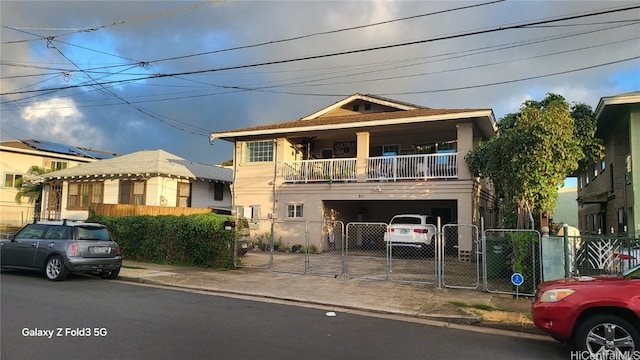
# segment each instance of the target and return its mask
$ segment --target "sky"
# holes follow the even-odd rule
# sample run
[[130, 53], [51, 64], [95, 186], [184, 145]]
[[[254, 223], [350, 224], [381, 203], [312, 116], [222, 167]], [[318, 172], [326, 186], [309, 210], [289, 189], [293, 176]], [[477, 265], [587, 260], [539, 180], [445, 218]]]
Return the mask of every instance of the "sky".
[[5, 1], [0, 1], [0, 140], [37, 139], [123, 154], [142, 150], [163, 149], [194, 162], [216, 164], [232, 158], [232, 144], [219, 140], [210, 145], [209, 133], [299, 119], [355, 93], [376, 95], [432, 108], [491, 108], [497, 119], [517, 111], [526, 99], [540, 100], [548, 93], [558, 93], [571, 103], [585, 103], [595, 109], [600, 98], [640, 90], [640, 11], [638, 2], [599, 1], [241, 1]]

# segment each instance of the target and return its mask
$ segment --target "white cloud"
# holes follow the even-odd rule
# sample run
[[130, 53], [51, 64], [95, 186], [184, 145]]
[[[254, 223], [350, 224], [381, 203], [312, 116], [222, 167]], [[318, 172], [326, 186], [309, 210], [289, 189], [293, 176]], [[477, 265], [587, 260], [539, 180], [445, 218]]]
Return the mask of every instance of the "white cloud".
[[78, 109], [73, 100], [69, 98], [51, 98], [46, 100], [36, 102], [22, 109], [21, 115], [29, 133], [36, 134], [41, 134], [40, 139], [55, 141], [77, 146], [94, 147], [102, 142], [99, 138], [99, 132], [97, 128], [90, 126], [90, 123], [86, 122], [83, 115]]

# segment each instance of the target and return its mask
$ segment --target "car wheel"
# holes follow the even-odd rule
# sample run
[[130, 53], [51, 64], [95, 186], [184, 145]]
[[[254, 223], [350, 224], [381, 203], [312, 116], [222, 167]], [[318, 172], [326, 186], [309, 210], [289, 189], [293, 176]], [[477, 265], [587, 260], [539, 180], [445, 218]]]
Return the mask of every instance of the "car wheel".
[[582, 322], [577, 329], [574, 344], [579, 351], [587, 351], [592, 354], [617, 355], [634, 354], [634, 351], [640, 350], [640, 333], [631, 323], [624, 319], [614, 315], [600, 314], [589, 318]]
[[68, 271], [65, 266], [61, 257], [57, 255], [54, 255], [49, 258], [46, 263], [45, 268], [45, 275], [49, 280], [54, 281], [60, 281], [65, 279], [68, 275]]
[[104, 279], [115, 279], [118, 277], [120, 270], [121, 269], [117, 269], [116, 270], [105, 272], [103, 272], [99, 275]]

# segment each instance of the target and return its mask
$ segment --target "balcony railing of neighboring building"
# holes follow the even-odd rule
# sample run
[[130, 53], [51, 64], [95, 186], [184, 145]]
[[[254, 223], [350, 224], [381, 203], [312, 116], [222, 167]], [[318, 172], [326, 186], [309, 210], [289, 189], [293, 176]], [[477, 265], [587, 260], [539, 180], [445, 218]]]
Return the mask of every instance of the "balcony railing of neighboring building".
[[[434, 154], [400, 155], [373, 157], [368, 158], [366, 170], [367, 180], [393, 181], [402, 180], [452, 179], [458, 177], [457, 168], [458, 154], [454, 152], [443, 152]], [[356, 181], [356, 158], [346, 159], [326, 159], [285, 162], [282, 174], [284, 182], [291, 183], [326, 182], [339, 182]]]

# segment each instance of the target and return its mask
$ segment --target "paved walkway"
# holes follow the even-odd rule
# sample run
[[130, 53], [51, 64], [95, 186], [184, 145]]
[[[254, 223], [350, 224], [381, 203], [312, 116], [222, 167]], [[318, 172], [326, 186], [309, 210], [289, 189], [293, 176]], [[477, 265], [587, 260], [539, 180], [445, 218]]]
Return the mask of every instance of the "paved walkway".
[[[534, 327], [530, 319], [530, 300], [526, 298], [514, 299], [511, 295], [493, 294], [476, 290], [454, 289], [440, 289], [435, 285], [399, 283], [390, 281], [380, 281], [349, 279], [341, 277], [302, 275], [274, 272], [267, 269], [242, 269], [227, 271], [182, 267], [125, 261], [120, 273], [119, 279], [129, 281], [217, 293], [222, 295], [236, 297], [246, 297], [261, 300], [294, 302], [300, 305], [316, 307], [332, 311], [362, 311], [371, 313], [405, 317], [414, 320], [434, 321], [444, 326], [462, 326], [471, 325], [477, 328], [507, 330], [512, 333], [543, 338], [548, 338]], [[481, 307], [486, 307], [490, 311], [481, 311]], [[456, 305], [465, 303], [468, 307]]]

